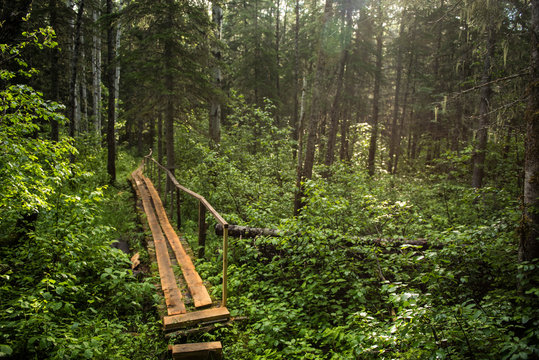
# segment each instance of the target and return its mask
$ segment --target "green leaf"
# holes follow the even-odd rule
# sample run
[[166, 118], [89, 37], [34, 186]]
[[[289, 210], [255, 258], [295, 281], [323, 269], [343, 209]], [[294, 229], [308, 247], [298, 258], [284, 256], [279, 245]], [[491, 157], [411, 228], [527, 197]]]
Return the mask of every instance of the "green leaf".
[[11, 355], [13, 352], [12, 348], [9, 346], [4, 344], [0, 344], [0, 357], [3, 357]]

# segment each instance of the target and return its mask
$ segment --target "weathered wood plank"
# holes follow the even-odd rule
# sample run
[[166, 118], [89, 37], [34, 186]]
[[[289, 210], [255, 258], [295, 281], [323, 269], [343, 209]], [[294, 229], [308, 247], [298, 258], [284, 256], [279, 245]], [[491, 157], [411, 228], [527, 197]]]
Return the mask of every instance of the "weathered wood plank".
[[215, 321], [224, 321], [229, 320], [230, 314], [227, 308], [223, 307], [214, 308], [191, 312], [184, 314], [175, 315], [169, 316], [164, 317], [163, 322], [165, 330], [166, 331], [192, 326], [197, 324]]
[[245, 316], [238, 316], [236, 317], [231, 317], [226, 321], [213, 322], [193, 328], [181, 329], [170, 332], [165, 333], [165, 338], [171, 338], [178, 339], [176, 338], [186, 337], [203, 333], [208, 333], [218, 328], [228, 327], [233, 325], [235, 322], [239, 322], [244, 321], [250, 319]]
[[222, 359], [222, 346], [221, 342], [217, 341], [217, 342], [198, 343], [182, 344], [176, 344], [172, 346], [172, 355], [173, 359], [180, 359], [184, 360], [191, 359]]
[[150, 229], [153, 237], [162, 290], [165, 296], [165, 300], [167, 307], [168, 315], [174, 315], [181, 314], [186, 312], [185, 306], [182, 300], [182, 296], [176, 282], [169, 256], [165, 238], [161, 229], [150, 200], [150, 194], [144, 185], [143, 176], [138, 172], [134, 172], [132, 175], [139, 190]]
[[160, 198], [150, 179], [143, 177], [143, 179], [148, 189], [154, 204], [157, 215], [161, 226], [169, 243], [174, 251], [177, 261], [180, 266], [188, 288], [192, 296], [195, 307], [198, 308], [208, 306], [212, 304], [211, 298], [201, 278], [195, 268], [191, 259], [183, 247], [178, 236], [170, 223]]

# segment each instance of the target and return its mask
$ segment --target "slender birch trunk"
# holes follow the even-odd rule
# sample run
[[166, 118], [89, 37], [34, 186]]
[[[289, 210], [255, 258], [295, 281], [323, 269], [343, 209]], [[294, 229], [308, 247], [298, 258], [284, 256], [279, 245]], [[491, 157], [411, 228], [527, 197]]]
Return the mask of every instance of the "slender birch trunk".
[[387, 166], [388, 166], [387, 170], [391, 175], [395, 172], [396, 162], [395, 158], [398, 151], [398, 146], [400, 142], [400, 134], [398, 126], [398, 119], [400, 111], [399, 106], [399, 100], [403, 65], [402, 64], [402, 45], [404, 34], [404, 26], [406, 14], [406, 10], [404, 10], [402, 16], [399, 30], [398, 45], [396, 64], [397, 68], [396, 73], [394, 103], [391, 131], [390, 145], [388, 162]]
[[114, 26], [112, 17], [113, 11], [113, 4], [112, 0], [107, 0], [106, 5], [106, 12], [108, 17], [107, 26], [107, 85], [109, 94], [108, 95], [107, 130], [107, 170], [110, 178], [110, 182], [113, 183], [116, 181], [116, 152], [115, 129], [115, 116], [116, 112], [115, 89], [115, 74], [114, 59], [115, 53], [114, 46], [115, 42], [114, 31]]
[[[70, 93], [70, 121], [69, 134], [72, 138], [78, 133], [80, 124], [80, 117], [79, 98], [77, 88], [78, 67], [80, 54], [81, 42], [81, 36], [82, 16], [84, 9], [84, 0], [80, 0], [77, 11], [76, 20], [72, 27], [73, 33], [73, 40], [71, 66]], [[70, 4], [74, 6], [74, 3]]]
[[[59, 66], [59, 51], [58, 46], [54, 48], [50, 49], [51, 53], [50, 62], [51, 69], [50, 74], [51, 88], [51, 92], [50, 96], [53, 101], [59, 101], [59, 74], [58, 70]], [[57, 0], [50, 0], [49, 4], [50, 26], [57, 32], [58, 28], [57, 5]], [[59, 141], [59, 125], [56, 120], [52, 120], [51, 125], [51, 140], [55, 141]]]
[[[214, 95], [212, 98], [211, 103], [209, 123], [209, 133], [212, 146], [220, 143], [221, 131], [221, 105], [218, 97]], [[212, 8], [212, 17], [215, 27], [215, 37], [217, 41], [221, 41], [221, 35], [223, 12], [222, 8], [216, 3]], [[220, 90], [222, 82], [220, 65], [217, 64], [214, 69], [214, 85]], [[221, 61], [221, 53], [219, 49], [219, 43], [212, 53], [218, 63]]]
[[382, 60], [383, 38], [382, 15], [381, 4], [381, 0], [378, 0], [377, 9], [377, 17], [378, 25], [377, 23], [376, 48], [376, 63], [374, 87], [373, 98], [372, 125], [368, 157], [368, 173], [370, 176], [374, 176], [375, 166], [375, 159], [377, 147], [377, 142], [379, 122], [379, 109], [380, 91], [382, 72]]
[[[92, 18], [94, 25], [93, 40], [92, 63], [92, 86], [93, 90], [92, 113], [94, 129], [96, 135], [99, 139], [101, 135], [102, 124], [101, 119], [101, 50], [101, 29], [98, 20], [100, 16], [100, 0], [98, 0], [97, 4], [92, 13]], [[97, 144], [101, 144], [99, 140]]]
[[80, 75], [78, 78], [78, 87], [80, 87], [80, 125], [79, 130], [83, 132], [87, 132], [88, 128], [88, 101], [87, 94], [86, 71], [86, 60], [84, 44], [84, 35], [85, 34], [81, 33], [81, 68]]

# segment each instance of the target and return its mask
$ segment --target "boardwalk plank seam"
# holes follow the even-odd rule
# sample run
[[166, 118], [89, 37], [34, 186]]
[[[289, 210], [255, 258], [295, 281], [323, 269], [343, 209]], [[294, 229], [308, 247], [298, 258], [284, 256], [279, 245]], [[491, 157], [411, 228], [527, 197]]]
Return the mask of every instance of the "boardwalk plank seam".
[[183, 247], [178, 236], [169, 221], [158, 193], [157, 192], [150, 179], [142, 175], [142, 177], [148, 189], [154, 204], [157, 215], [162, 229], [174, 253], [182, 271], [183, 275], [192, 297], [196, 308], [208, 306], [212, 304], [211, 298], [201, 278], [195, 268], [191, 259]]
[[185, 306], [183, 302], [181, 293], [177, 285], [168, 253], [168, 249], [166, 245], [166, 241], [150, 202], [150, 195], [148, 191], [145, 187], [140, 172], [136, 171], [132, 174], [135, 182], [141, 194], [142, 201], [154, 242], [162, 289], [165, 296], [165, 300], [167, 307], [167, 311], [169, 315], [181, 314], [186, 312]]

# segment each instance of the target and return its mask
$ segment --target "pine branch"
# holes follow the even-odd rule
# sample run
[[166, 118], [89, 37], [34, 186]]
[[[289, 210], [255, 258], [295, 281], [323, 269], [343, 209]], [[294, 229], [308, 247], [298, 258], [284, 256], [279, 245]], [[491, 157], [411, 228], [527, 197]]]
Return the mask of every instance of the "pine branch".
[[462, 91], [455, 94], [450, 99], [454, 99], [460, 96], [468, 93], [496, 83], [506, 81], [520, 77], [531, 74], [530, 73], [530, 68], [528, 67], [522, 72], [515, 74], [510, 75], [505, 77], [496, 79], [485, 83], [480, 84]]

